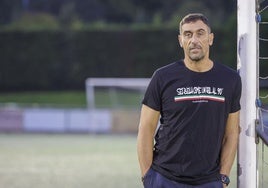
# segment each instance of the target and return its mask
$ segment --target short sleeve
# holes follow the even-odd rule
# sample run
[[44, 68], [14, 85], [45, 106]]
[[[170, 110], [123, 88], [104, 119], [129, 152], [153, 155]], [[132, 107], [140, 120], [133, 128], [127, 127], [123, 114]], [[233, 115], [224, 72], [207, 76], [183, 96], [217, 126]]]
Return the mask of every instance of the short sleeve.
[[144, 98], [142, 102], [145, 105], [157, 111], [160, 111], [161, 107], [161, 86], [159, 73], [156, 70], [153, 75], [145, 93]]
[[242, 85], [240, 76], [238, 74], [237, 79], [235, 83], [233, 96], [232, 101], [230, 113], [233, 113], [239, 111], [241, 108], [240, 101], [241, 95]]

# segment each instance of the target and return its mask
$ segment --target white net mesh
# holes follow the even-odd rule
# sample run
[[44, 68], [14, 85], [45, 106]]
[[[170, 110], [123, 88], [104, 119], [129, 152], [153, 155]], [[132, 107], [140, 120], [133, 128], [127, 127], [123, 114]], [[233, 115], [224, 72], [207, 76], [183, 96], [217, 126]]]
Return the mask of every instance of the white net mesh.
[[[268, 146], [267, 148], [268, 142], [268, 107], [267, 103], [268, 93], [267, 94], [268, 88], [268, 76], [266, 75], [260, 76], [260, 74], [268, 74], [260, 72], [258, 76], [259, 78], [259, 99], [257, 99], [256, 104], [258, 112], [259, 122], [256, 127], [256, 131], [259, 137], [259, 143], [257, 146], [258, 166], [257, 164], [259, 178], [258, 185], [259, 188], [266, 188], [268, 185]], [[268, 55], [266, 47], [268, 43], [268, 37], [267, 33], [268, 23], [268, 0], [256, 0], [257, 5], [256, 18], [258, 30], [257, 32], [258, 38], [258, 53], [259, 73], [263, 66], [268, 63]]]

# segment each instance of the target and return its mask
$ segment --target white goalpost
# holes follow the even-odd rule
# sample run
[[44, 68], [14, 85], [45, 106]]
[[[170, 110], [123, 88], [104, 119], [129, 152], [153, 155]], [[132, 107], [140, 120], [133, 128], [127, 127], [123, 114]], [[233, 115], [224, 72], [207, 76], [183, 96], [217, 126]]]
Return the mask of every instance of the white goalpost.
[[242, 79], [242, 91], [241, 104], [242, 106], [241, 111], [240, 122], [241, 130], [238, 150], [237, 165], [237, 174], [238, 172], [237, 187], [240, 188], [258, 188], [257, 160], [257, 147], [255, 142], [256, 136], [255, 129], [257, 117], [257, 110], [255, 104], [258, 94], [258, 81], [257, 74], [258, 76], [257, 43], [257, 26], [255, 18], [256, 16], [256, 0], [237, 0], [237, 21], [238, 25], [237, 30], [237, 40], [238, 70]]
[[[139, 96], [139, 101], [136, 102], [139, 103], [145, 92], [150, 80], [150, 78], [89, 78], [87, 79], [86, 80], [86, 90], [87, 106], [91, 109], [95, 109], [96, 107], [96, 95], [97, 97], [96, 91], [100, 88], [105, 89], [104, 93], [106, 93], [105, 98], [110, 101], [112, 103], [110, 107], [116, 107], [120, 106], [119, 101], [121, 97], [122, 99], [122, 92], [125, 91], [129, 91], [128, 95], [129, 94], [134, 93]], [[130, 99], [125, 99], [128, 100]]]

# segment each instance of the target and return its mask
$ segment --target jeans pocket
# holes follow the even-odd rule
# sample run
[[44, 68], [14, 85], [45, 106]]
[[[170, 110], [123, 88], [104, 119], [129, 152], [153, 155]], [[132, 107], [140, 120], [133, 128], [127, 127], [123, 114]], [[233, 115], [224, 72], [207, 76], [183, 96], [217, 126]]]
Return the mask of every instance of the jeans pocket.
[[143, 182], [144, 188], [151, 188], [152, 186], [153, 171], [151, 167], [150, 167], [143, 177]]

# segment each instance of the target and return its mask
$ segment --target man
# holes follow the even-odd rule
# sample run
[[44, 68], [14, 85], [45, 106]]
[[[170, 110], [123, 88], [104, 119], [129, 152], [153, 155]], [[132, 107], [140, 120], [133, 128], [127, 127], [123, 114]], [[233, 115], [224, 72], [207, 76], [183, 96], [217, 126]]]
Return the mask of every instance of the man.
[[[233, 70], [221, 64], [212, 61], [209, 57], [209, 49], [213, 42], [213, 35], [207, 19], [203, 14], [189, 14], [183, 18], [180, 24], [180, 33], [178, 37], [179, 43], [184, 51], [184, 59], [161, 68], [155, 71], [144, 97], [141, 112], [137, 144], [138, 155], [144, 188], [219, 188], [226, 187], [229, 183], [229, 177], [231, 168], [236, 154], [239, 132], [239, 120], [241, 85], [241, 80], [238, 74]], [[160, 122], [159, 128], [157, 129], [159, 118]]]

